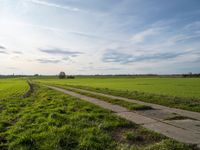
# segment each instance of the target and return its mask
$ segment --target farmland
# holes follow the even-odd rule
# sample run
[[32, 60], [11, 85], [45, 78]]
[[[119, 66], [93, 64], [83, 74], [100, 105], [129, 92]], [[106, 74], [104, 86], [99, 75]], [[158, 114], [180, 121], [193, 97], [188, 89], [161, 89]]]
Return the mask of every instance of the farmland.
[[103, 93], [108, 93], [114, 95], [141, 100], [146, 102], [155, 103], [171, 107], [179, 108], [194, 111], [200, 112], [200, 78], [173, 78], [167, 77], [169, 78], [159, 77], [140, 77], [136, 78], [130, 77], [114, 77], [116, 78], [106, 77], [98, 78], [93, 77], [89, 78], [85, 77], [77, 77], [76, 79], [72, 79], [60, 80], [54, 78], [44, 79], [40, 79], [36, 80], [36, 81], [48, 84], [60, 85], [64, 86], [68, 86], [68, 85], [84, 89], [87, 89]]
[[23, 96], [23, 94], [24, 94], [28, 91], [29, 87], [29, 86], [26, 81], [27, 80], [19, 79], [0, 79], [0, 99], [5, 99], [11, 97], [16, 97]]
[[[164, 136], [141, 127], [135, 124], [120, 118], [111, 113], [111, 112], [79, 99], [57, 92], [36, 84], [33, 85], [34, 89], [29, 97], [21, 97], [27, 90], [28, 85], [25, 80], [17, 79], [3, 79], [1, 85], [8, 83], [13, 83], [9, 86], [0, 86], [11, 91], [3, 94], [1, 92], [0, 111], [1, 114], [0, 119], [0, 149], [19, 149], [23, 150], [32, 149], [47, 149], [51, 150], [70, 149], [116, 149], [148, 149], [152, 150], [161, 149], [193, 149], [193, 146], [188, 146], [167, 138]], [[15, 97], [11, 96], [15, 94]]]
[[0, 0], [0, 150], [200, 150], [200, 25], [200, 0], [86, 0]]

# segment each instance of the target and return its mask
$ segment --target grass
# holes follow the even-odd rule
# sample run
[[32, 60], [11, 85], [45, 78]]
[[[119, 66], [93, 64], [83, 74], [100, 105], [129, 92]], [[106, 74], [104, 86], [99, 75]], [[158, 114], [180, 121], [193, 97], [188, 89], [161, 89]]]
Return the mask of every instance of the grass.
[[200, 100], [196, 99], [188, 99], [180, 97], [176, 97], [164, 95], [159, 95], [155, 94], [145, 93], [134, 91], [129, 91], [117, 90], [113, 90], [106, 88], [96, 88], [80, 86], [72, 86], [74, 87], [82, 89], [89, 90], [96, 92], [113, 95], [127, 98], [132, 99], [134, 99], [150, 103], [153, 103], [170, 107], [182, 109], [198, 112], [200, 112]]
[[117, 105], [119, 105], [126, 108], [130, 110], [144, 110], [153, 109], [149, 106], [143, 105], [129, 102], [122, 100], [118, 99], [114, 99], [109, 97], [95, 94], [84, 91], [80, 91], [79, 89], [73, 89], [69, 87], [63, 86], [57, 86], [71, 91], [72, 91], [77, 93], [91, 97], [93, 97], [107, 102]]
[[123, 91], [130, 91], [130, 92], [134, 91], [148, 93], [154, 94], [171, 96], [180, 97], [191, 99], [195, 98], [200, 100], [200, 78], [184, 78], [162, 77], [100, 77], [78, 77], [74, 79], [67, 79], [59, 80], [56, 78], [45, 78], [41, 79], [39, 78], [35, 80], [37, 80], [44, 83], [53, 83], [63, 85], [67, 84], [70, 85], [83, 86], [87, 87], [100, 88], [107, 88], [112, 90]]
[[[151, 132], [145, 129], [137, 130], [129, 129], [131, 130], [127, 130], [124, 132], [122, 134], [123, 139], [121, 140], [126, 140], [130, 142], [130, 143], [134, 143], [143, 144], [145, 143], [148, 144], [150, 140], [151, 141], [159, 141], [158, 134], [158, 133]], [[146, 136], [143, 136], [144, 135]]]
[[21, 79], [17, 78], [11, 79], [12, 78], [8, 79], [0, 79], [0, 100], [5, 99], [11, 97], [16, 97], [23, 96], [27, 91], [28, 93], [29, 87], [29, 86], [26, 81], [26, 80]]
[[[123, 149], [152, 149], [156, 150], [163, 149], [171, 149], [182, 150], [195, 149], [195, 147], [187, 145], [174, 141], [154, 132], [145, 129], [135, 124], [129, 122], [116, 116], [110, 112], [87, 102], [78, 99], [34, 84], [34, 89], [29, 97], [23, 98], [21, 96], [13, 98], [11, 97], [6, 97], [4, 101], [0, 101], [0, 105], [2, 106], [0, 118], [0, 149], [5, 150], [7, 149], [12, 150], [16, 149], [25, 150], [39, 149], [44, 150], [60, 150], [64, 149], [89, 150], [95, 150], [108, 149], [112, 150]], [[146, 140], [134, 140], [124, 138], [124, 134], [129, 131], [141, 137]]]
[[170, 107], [188, 110], [193, 111], [200, 112], [200, 78], [165, 78], [157, 77], [151, 78], [147, 77], [145, 78], [117, 77], [113, 78], [109, 77], [99, 78], [92, 77], [88, 78], [81, 77], [83, 78], [67, 79], [61, 80], [53, 78], [34, 79], [35, 81], [40, 82], [46, 84], [60, 85], [65, 86], [70, 86], [78, 88], [85, 89], [97, 92], [130, 98], [147, 102], [152, 103], [158, 104]]

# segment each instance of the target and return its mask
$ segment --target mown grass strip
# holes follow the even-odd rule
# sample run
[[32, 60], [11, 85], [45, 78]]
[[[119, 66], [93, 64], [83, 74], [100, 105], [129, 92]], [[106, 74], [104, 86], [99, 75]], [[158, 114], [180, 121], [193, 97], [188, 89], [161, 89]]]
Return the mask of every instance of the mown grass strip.
[[144, 105], [128, 102], [123, 100], [110, 98], [110, 97], [100, 95], [91, 93], [85, 91], [81, 91], [78, 89], [73, 89], [69, 87], [65, 86], [58, 86], [60, 87], [74, 92], [84, 95], [91, 97], [96, 98], [100, 100], [101, 100], [117, 105], [124, 107], [130, 110], [146, 110], [153, 109], [149, 106]]

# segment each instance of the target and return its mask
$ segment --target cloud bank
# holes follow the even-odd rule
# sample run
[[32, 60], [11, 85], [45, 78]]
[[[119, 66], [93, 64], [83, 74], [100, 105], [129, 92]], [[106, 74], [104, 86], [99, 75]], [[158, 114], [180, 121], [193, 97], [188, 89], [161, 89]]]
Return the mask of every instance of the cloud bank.
[[148, 53], [140, 55], [134, 55], [120, 52], [113, 50], [105, 50], [107, 51], [103, 54], [102, 61], [105, 62], [109, 62], [107, 63], [113, 62], [117, 63], [124, 64], [135, 62], [148, 61], [155, 61], [171, 59], [184, 55], [186, 55], [191, 52], [170, 52], [156, 53], [152, 54]]
[[75, 51], [71, 51], [63, 49], [57, 48], [52, 48], [48, 49], [47, 47], [47, 49], [39, 48], [39, 51], [50, 54], [55, 55], [61, 55], [75, 57], [81, 54], [84, 54], [81, 52]]
[[5, 47], [0, 45], [0, 49], [7, 49]]
[[40, 63], [47, 64], [45, 63], [50, 63], [55, 64], [61, 62], [60, 60], [52, 59], [37, 59], [36, 61]]

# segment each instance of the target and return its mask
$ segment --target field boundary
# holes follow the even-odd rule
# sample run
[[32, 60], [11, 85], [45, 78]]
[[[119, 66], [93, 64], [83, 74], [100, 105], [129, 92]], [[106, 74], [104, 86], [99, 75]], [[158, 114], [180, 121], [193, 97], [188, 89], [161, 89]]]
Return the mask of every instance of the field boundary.
[[34, 89], [33, 88], [33, 84], [28, 80], [27, 82], [29, 86], [29, 90], [21, 97], [26, 98], [30, 96]]

